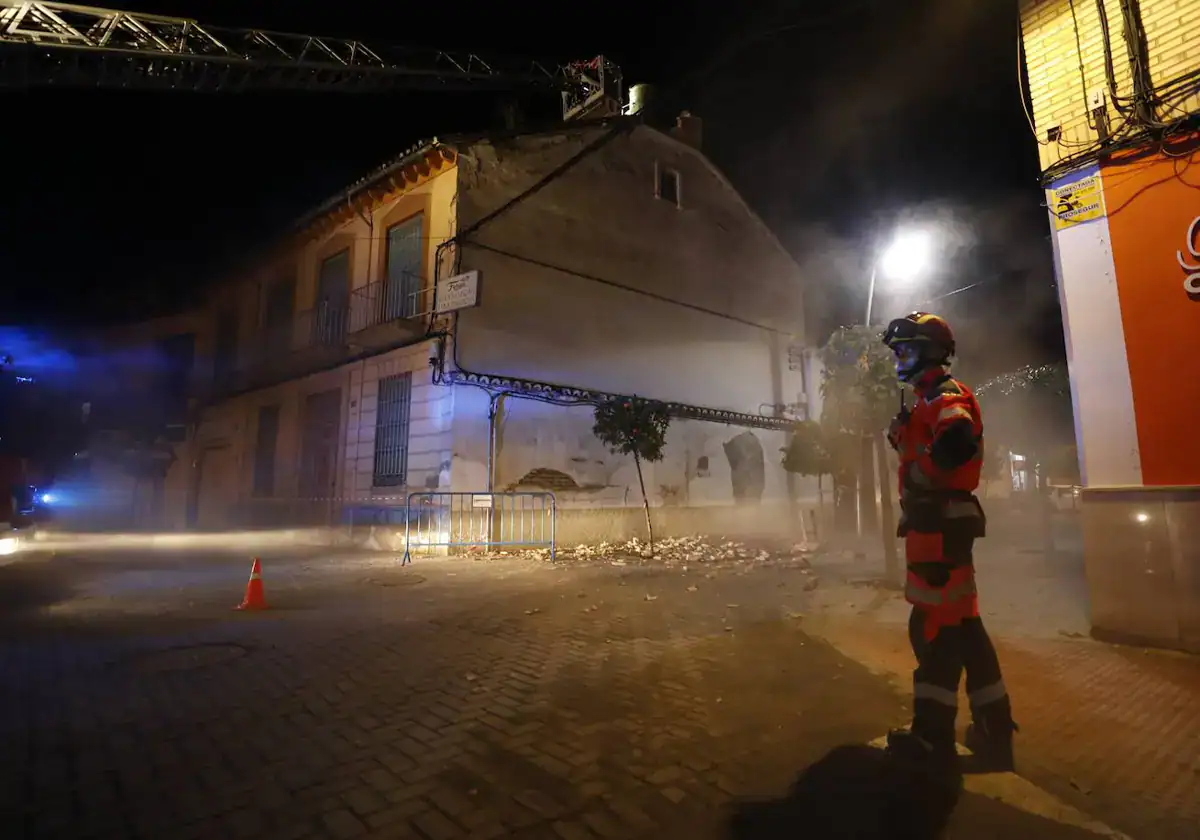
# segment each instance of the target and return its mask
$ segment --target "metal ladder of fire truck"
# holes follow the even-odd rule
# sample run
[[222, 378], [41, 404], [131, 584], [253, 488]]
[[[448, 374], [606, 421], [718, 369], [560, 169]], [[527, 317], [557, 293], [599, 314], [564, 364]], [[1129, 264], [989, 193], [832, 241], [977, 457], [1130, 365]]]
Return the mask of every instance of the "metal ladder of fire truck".
[[624, 101], [620, 68], [602, 57], [569, 64], [485, 58], [475, 54], [404, 48], [385, 49], [355, 40], [252, 29], [237, 29], [201, 24], [196, 20], [52, 2], [0, 1], [0, 88], [93, 87], [195, 91], [293, 90], [379, 93], [400, 90], [497, 90], [538, 89], [561, 93], [564, 120], [619, 115]]

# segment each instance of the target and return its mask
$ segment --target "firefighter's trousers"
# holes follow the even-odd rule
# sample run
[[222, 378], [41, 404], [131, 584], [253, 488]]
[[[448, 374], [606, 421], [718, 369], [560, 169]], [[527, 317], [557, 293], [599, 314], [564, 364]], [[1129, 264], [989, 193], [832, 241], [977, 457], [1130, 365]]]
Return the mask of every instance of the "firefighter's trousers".
[[936, 746], [945, 747], [954, 744], [958, 689], [964, 668], [966, 672], [966, 688], [974, 722], [991, 731], [1011, 728], [1011, 705], [1002, 677], [998, 656], [981, 619], [977, 617], [964, 619], [960, 624], [940, 627], [931, 642], [924, 638], [925, 612], [919, 607], [914, 607], [909, 620], [909, 637], [917, 663], [913, 676], [914, 686], [913, 732]]

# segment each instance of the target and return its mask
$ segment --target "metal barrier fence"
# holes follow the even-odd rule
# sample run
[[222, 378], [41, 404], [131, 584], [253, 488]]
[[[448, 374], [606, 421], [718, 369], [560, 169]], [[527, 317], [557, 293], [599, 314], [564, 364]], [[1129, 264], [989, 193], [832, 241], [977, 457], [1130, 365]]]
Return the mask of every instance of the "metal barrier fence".
[[470, 493], [469, 492], [410, 492], [406, 501], [404, 565], [410, 563], [414, 550], [432, 553], [437, 549], [447, 550], [477, 548], [496, 550], [548, 548], [552, 560], [556, 551], [556, 508], [554, 494], [545, 492]]
[[553, 492], [460, 492], [422, 491], [393, 496], [306, 498], [248, 498], [210, 509], [208, 515], [191, 527], [197, 531], [218, 531], [232, 528], [254, 530], [316, 529], [350, 537], [364, 530], [381, 529], [404, 539], [406, 565], [413, 554], [472, 549], [503, 550], [539, 548], [550, 550], [553, 559], [556, 549], [556, 504]]

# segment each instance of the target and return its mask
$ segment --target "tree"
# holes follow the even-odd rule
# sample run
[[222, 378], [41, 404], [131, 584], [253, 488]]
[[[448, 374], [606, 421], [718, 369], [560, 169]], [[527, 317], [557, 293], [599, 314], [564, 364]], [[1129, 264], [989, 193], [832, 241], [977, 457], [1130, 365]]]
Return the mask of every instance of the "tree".
[[1009, 477], [1010, 463], [1009, 451], [1001, 445], [996, 445], [989, 441], [985, 441], [983, 462], [981, 466], [981, 478], [984, 483], [984, 496], [989, 492], [991, 483]]
[[641, 489], [651, 555], [653, 552], [653, 530], [641, 463], [642, 461], [657, 462], [662, 459], [670, 417], [664, 404], [635, 397], [613, 399], [599, 405], [595, 408], [593, 434], [613, 452], [633, 456]]
[[[805, 420], [794, 424], [790, 432], [786, 447], [781, 448], [783, 469], [791, 474], [816, 477], [818, 496], [818, 519], [824, 519], [824, 499], [823, 476], [832, 473], [833, 467], [832, 457], [825, 436], [825, 431], [819, 422]], [[803, 516], [800, 518], [802, 529], [806, 543], [808, 538]], [[813, 537], [819, 539], [820, 527], [818, 525], [818, 534]]]
[[[887, 460], [883, 433], [899, 406], [901, 390], [895, 375], [893, 356], [882, 343], [878, 331], [866, 325], [836, 329], [822, 350], [824, 411], [822, 419], [827, 435], [847, 436], [844, 440], [830, 445], [835, 461], [835, 476], [849, 474], [849, 463], [837, 464], [839, 453], [844, 458], [852, 450], [857, 457], [858, 503], [864, 527], [874, 522], [875, 500], [874, 475], [877, 469], [881, 477], [887, 474]], [[895, 542], [891, 492], [885, 483], [880, 494], [882, 513], [880, 527], [889, 577], [898, 571]]]
[[815, 421], [805, 420], [794, 424], [790, 432], [787, 445], [780, 450], [782, 454], [782, 465], [785, 471], [802, 476], [816, 477], [818, 484], [819, 505], [823, 507], [823, 492], [822, 477], [833, 472], [833, 459], [826, 440], [824, 427]]

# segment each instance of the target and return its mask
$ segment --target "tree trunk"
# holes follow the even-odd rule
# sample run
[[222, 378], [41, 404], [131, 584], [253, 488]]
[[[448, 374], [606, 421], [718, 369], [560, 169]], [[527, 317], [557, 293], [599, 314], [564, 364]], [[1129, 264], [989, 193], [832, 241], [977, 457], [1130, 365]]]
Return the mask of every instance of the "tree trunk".
[[648, 502], [648, 498], [645, 487], [641, 463], [639, 455], [635, 451], [634, 458], [642, 496], [648, 536], [649, 550], [651, 555], [653, 555], [654, 549], [654, 542], [650, 511]]
[[857, 500], [856, 481], [854, 474], [850, 472], [834, 473], [833, 479], [834, 505], [834, 526], [836, 531], [841, 534], [855, 533], [857, 520], [856, 513]]
[[1043, 556], [1050, 559], [1055, 555], [1054, 527], [1054, 506], [1051, 498], [1045, 459], [1039, 457], [1036, 462], [1037, 488], [1036, 493], [1038, 504], [1038, 512]]
[[814, 540], [819, 543], [822, 538], [822, 532], [825, 526], [824, 515], [824, 506], [825, 504], [823, 482], [823, 475], [817, 474], [818, 505], [816, 519], [816, 532], [814, 535]]
[[875, 453], [872, 436], [865, 435], [860, 439], [858, 481], [858, 501], [860, 517], [861, 534], [866, 534], [878, 527], [875, 472], [874, 465]]
[[880, 481], [880, 529], [884, 552], [886, 580], [890, 583], [899, 583], [900, 573], [898, 561], [893, 501], [893, 484], [886, 480], [889, 471], [886, 445], [882, 434], [877, 434], [874, 441], [876, 459]]

